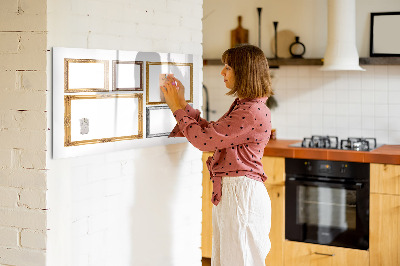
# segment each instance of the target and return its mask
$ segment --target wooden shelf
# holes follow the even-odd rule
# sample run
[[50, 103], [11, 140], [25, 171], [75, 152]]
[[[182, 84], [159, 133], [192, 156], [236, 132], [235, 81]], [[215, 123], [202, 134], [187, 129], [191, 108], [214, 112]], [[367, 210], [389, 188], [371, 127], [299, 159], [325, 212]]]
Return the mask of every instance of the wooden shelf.
[[[278, 67], [282, 65], [322, 65], [322, 59], [320, 58], [277, 58], [279, 59], [272, 58], [268, 58], [268, 62], [270, 67], [275, 68], [273, 67]], [[205, 59], [204, 58], [203, 63], [204, 66], [209, 65], [222, 65], [222, 63], [220, 59]]]
[[400, 65], [400, 57], [368, 57], [366, 58], [360, 58], [360, 65]]
[[[272, 68], [276, 68], [280, 66], [309, 65], [323, 65], [323, 58], [277, 58], [279, 59], [272, 58], [268, 58], [269, 66]], [[400, 65], [400, 57], [369, 57], [365, 58], [359, 58], [360, 65]], [[220, 59], [203, 59], [203, 65], [206, 66], [219, 65], [223, 65]]]

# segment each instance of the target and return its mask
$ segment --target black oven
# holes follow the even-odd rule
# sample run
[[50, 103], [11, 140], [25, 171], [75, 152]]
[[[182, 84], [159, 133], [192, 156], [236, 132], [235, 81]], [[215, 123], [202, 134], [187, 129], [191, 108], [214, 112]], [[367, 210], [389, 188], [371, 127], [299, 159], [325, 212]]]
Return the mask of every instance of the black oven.
[[287, 158], [285, 162], [286, 175], [285, 222], [285, 236], [288, 240], [343, 247], [367, 250], [369, 245], [369, 164], [365, 163], [298, 159], [291, 159]]

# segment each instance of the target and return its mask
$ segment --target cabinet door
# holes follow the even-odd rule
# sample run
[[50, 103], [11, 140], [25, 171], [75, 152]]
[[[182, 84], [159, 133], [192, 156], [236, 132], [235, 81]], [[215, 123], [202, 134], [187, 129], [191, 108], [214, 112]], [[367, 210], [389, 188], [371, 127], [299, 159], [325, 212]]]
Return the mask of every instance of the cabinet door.
[[262, 159], [263, 168], [268, 178], [267, 179], [265, 183], [269, 184], [278, 185], [284, 185], [285, 183], [285, 158], [281, 157], [276, 157], [264, 156]]
[[271, 249], [268, 254], [266, 258], [266, 266], [272, 266], [283, 265], [284, 236], [285, 232], [284, 221], [285, 214], [284, 210], [285, 202], [285, 191], [284, 186], [277, 186], [265, 184], [271, 201], [271, 230], [269, 236], [271, 243]]
[[371, 193], [380, 193], [396, 195], [400, 195], [400, 165], [380, 164], [374, 164], [370, 163], [370, 189]]
[[355, 266], [365, 266], [369, 265], [369, 255], [368, 251], [345, 248], [312, 244], [299, 242], [289, 241], [285, 240], [285, 266]]
[[210, 181], [210, 177], [208, 169], [206, 165], [206, 162], [209, 156], [212, 156], [212, 153], [206, 152], [202, 155], [203, 167], [203, 179], [202, 184], [203, 188], [202, 197], [202, 240], [201, 239], [202, 245], [202, 257], [211, 258], [212, 250], [212, 205], [211, 201], [212, 191], [212, 184]]
[[377, 194], [370, 194], [370, 254], [371, 266], [380, 265], [391, 266], [400, 265], [400, 196]]

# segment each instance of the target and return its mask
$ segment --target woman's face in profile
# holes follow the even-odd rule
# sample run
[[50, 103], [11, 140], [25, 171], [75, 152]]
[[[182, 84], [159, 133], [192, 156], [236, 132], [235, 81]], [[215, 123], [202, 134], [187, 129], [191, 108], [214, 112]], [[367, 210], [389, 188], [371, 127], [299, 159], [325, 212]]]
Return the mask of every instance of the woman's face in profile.
[[223, 76], [225, 85], [227, 88], [232, 89], [234, 88], [235, 81], [235, 77], [233, 69], [228, 65], [226, 63], [223, 69], [222, 68], [221, 75]]

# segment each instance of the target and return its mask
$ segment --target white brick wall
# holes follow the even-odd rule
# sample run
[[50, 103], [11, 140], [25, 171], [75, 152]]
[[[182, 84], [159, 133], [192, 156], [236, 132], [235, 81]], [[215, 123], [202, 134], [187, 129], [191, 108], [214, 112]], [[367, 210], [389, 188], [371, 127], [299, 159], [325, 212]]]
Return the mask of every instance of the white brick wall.
[[[61, 266], [79, 265], [86, 266], [116, 265], [120, 266], [143, 265], [159, 265], [172, 266], [201, 265], [201, 186], [202, 174], [201, 153], [186, 143], [174, 145], [162, 146], [59, 160], [52, 160], [49, 152], [46, 168], [48, 168], [48, 188], [47, 199], [48, 217], [47, 264]], [[194, 54], [195, 65], [193, 81], [201, 87], [202, 75], [202, 0], [158, 0], [154, 1], [140, 0], [48, 0], [48, 49], [57, 46], [139, 51], [186, 53]], [[49, 94], [47, 100], [50, 107], [51, 99], [51, 67], [48, 71]], [[51, 151], [51, 126], [49, 122], [48, 146]], [[48, 108], [48, 121], [51, 121], [51, 108]], [[51, 58], [48, 58], [48, 66], [51, 66]]]
[[0, 131], [0, 265], [45, 265], [46, 233], [47, 218], [46, 205], [46, 132], [47, 128], [46, 113], [46, 42], [46, 0], [32, 1], [2, 0], [0, 6]]

